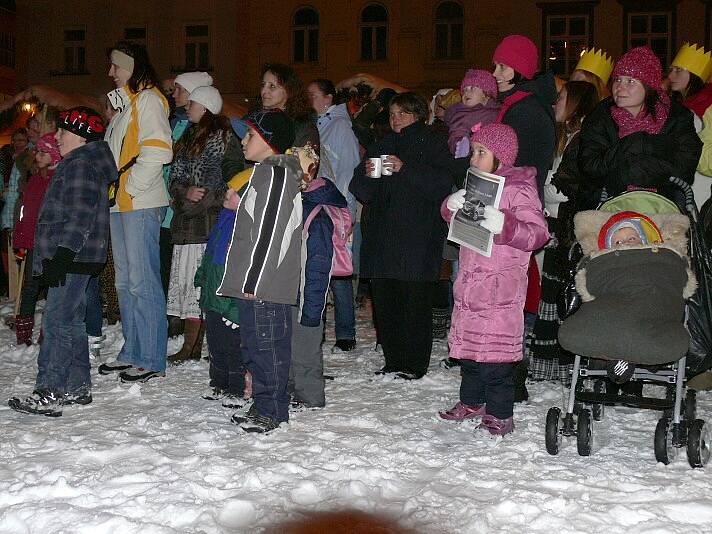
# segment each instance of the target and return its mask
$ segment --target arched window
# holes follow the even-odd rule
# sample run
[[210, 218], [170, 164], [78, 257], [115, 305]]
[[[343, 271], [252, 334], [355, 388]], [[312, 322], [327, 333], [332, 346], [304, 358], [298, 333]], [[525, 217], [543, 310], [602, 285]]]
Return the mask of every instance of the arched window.
[[378, 4], [369, 4], [361, 11], [361, 60], [384, 60], [387, 56], [387, 36], [388, 14], [385, 8]]
[[435, 57], [438, 59], [462, 59], [464, 50], [464, 14], [462, 6], [458, 2], [452, 1], [444, 1], [438, 5], [435, 14]]
[[293, 60], [296, 63], [313, 62], [318, 62], [319, 58], [319, 15], [317, 11], [310, 7], [305, 7], [297, 10], [293, 18]]

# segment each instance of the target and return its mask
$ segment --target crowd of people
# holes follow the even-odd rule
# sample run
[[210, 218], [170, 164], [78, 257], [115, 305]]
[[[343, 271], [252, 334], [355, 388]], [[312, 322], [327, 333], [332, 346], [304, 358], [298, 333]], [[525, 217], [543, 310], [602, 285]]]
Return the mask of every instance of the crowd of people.
[[[338, 89], [326, 78], [304, 83], [290, 67], [274, 63], [263, 66], [258, 104], [243, 117], [225, 117], [222, 96], [207, 72], [180, 73], [164, 93], [144, 47], [122, 41], [111, 50], [109, 76], [117, 87], [106, 96], [101, 113], [86, 107], [59, 110], [46, 106], [13, 135], [11, 147], [3, 150], [3, 232], [11, 255], [25, 262], [19, 306], [8, 322], [15, 329], [18, 344], [32, 344], [36, 301], [45, 290], [36, 385], [31, 396], [10, 398], [9, 405], [20, 412], [59, 417], [65, 405], [91, 403], [90, 357], [95, 357], [99, 375], [117, 375], [122, 382], [143, 382], [165, 376], [167, 365], [200, 359], [205, 336], [210, 362], [205, 399], [236, 409], [232, 421], [246, 432], [268, 432], [288, 421], [290, 409], [319, 408], [326, 404], [322, 345], [325, 338], [325, 310], [330, 290], [335, 311], [335, 352], [356, 348], [355, 296], [367, 282], [383, 367], [376, 373], [402, 380], [420, 380], [429, 370], [433, 340], [448, 335], [449, 358], [441, 364], [461, 368], [460, 400], [439, 415], [447, 421], [481, 418], [481, 426], [495, 436], [514, 431], [513, 404], [527, 399], [526, 379], [568, 380], [569, 354], [558, 345], [558, 299], [572, 264], [574, 215], [631, 188], [652, 190], [680, 202], [667, 177], [676, 176], [693, 185], [698, 206], [710, 197], [712, 166], [712, 89], [706, 82], [712, 72], [712, 59], [700, 47], [684, 45], [665, 78], [659, 58], [647, 47], [632, 48], [615, 62], [600, 50], [587, 49], [567, 82], [539, 69], [539, 49], [527, 36], [509, 35], [493, 50], [491, 70], [468, 69], [458, 89], [442, 89], [428, 102], [419, 94], [387, 88], [364, 92], [363, 86]], [[484, 207], [479, 224], [494, 236], [489, 257], [447, 241], [448, 224], [466, 202], [465, 177], [470, 167], [506, 178], [498, 205]], [[110, 323], [120, 317], [124, 343], [116, 358], [101, 359], [102, 313]], [[167, 356], [167, 336], [182, 329], [183, 347]], [[624, 246], [636, 240], [620, 234], [610, 246]]]

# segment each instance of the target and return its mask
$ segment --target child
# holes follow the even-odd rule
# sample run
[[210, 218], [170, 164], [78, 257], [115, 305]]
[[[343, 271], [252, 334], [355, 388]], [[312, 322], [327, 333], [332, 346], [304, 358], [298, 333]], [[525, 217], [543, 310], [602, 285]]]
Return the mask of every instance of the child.
[[195, 285], [200, 288], [200, 306], [205, 318], [206, 337], [210, 355], [210, 390], [201, 396], [207, 400], [221, 400], [224, 407], [231, 408], [239, 408], [245, 405], [245, 364], [239, 350], [235, 350], [241, 343], [239, 326], [238, 299], [220, 296], [215, 293], [224, 275], [226, 258], [240, 197], [234, 189], [228, 189], [216, 223], [209, 237], [203, 258], [195, 276]]
[[339, 227], [342, 232], [346, 229], [350, 233], [351, 223], [346, 200], [334, 183], [324, 178], [320, 178], [310, 182], [302, 194], [304, 228], [301, 264], [301, 277], [299, 307], [292, 307], [292, 362], [290, 370], [290, 381], [293, 387], [292, 398], [292, 408], [319, 408], [325, 406], [322, 342], [324, 325], [322, 320], [335, 252], [331, 236], [335, 230], [335, 224], [330, 215], [336, 207], [338, 213], [334, 216], [342, 218]]
[[241, 199], [232, 238], [229, 247], [223, 280], [217, 291], [218, 295], [236, 297], [238, 301], [242, 353], [253, 379], [253, 405], [246, 415], [233, 414], [232, 421], [248, 432], [269, 432], [288, 420], [289, 397], [287, 387], [291, 355], [291, 307], [296, 304], [299, 290], [302, 213], [300, 187], [309, 162], [297, 155], [282, 154], [294, 142], [294, 126], [285, 113], [278, 110], [258, 110], [245, 117], [249, 130], [242, 143], [246, 160], [258, 162], [251, 172], [248, 186]]
[[24, 344], [31, 345], [35, 311], [37, 299], [40, 287], [40, 281], [32, 276], [33, 253], [36, 223], [45, 193], [61, 157], [58, 146], [53, 134], [45, 134], [37, 141], [35, 161], [37, 172], [30, 177], [23, 193], [19, 219], [16, 223], [13, 235], [13, 248], [16, 252], [16, 256], [24, 259], [24, 276], [21, 291], [19, 313], [15, 319], [16, 339], [18, 345]]
[[[524, 326], [523, 308], [527, 289], [527, 273], [531, 252], [543, 246], [549, 236], [536, 185], [536, 169], [529, 167], [513, 167], [518, 151], [517, 135], [512, 128], [503, 124], [490, 124], [473, 132], [471, 164], [478, 169], [504, 176], [506, 180], [498, 209], [490, 206], [485, 207], [482, 226], [495, 235], [491, 257], [487, 258], [465, 247], [460, 248], [460, 267], [454, 288], [455, 303], [449, 340], [451, 357], [461, 359], [461, 376], [460, 401], [452, 408], [439, 414], [442, 418], [456, 421], [482, 416], [482, 425], [493, 435], [503, 435], [513, 431], [513, 409], [514, 397], [513, 364], [522, 359], [522, 338]], [[440, 210], [447, 221], [465, 204], [465, 190], [461, 190], [447, 197]]]
[[61, 113], [57, 141], [63, 159], [58, 166], [46, 192], [36, 227], [33, 258], [33, 273], [42, 277], [49, 287], [43, 319], [44, 341], [41, 346], [38, 358], [38, 371], [34, 393], [23, 400], [17, 397], [10, 398], [8, 405], [16, 411], [49, 416], [61, 416], [63, 404], [87, 404], [92, 401], [88, 342], [85, 324], [86, 290], [91, 277], [99, 272], [106, 260], [109, 229], [108, 184], [117, 179], [117, 169], [108, 144], [102, 140], [105, 128], [101, 116], [89, 108], [77, 107]]
[[461, 83], [460, 90], [462, 97], [462, 101], [451, 106], [445, 111], [444, 120], [449, 130], [448, 143], [451, 153], [457, 158], [466, 157], [470, 154], [470, 144], [469, 137], [471, 129], [477, 123], [484, 125], [489, 124], [495, 121], [499, 112], [499, 105], [496, 99], [498, 93], [496, 81], [492, 74], [484, 70], [469, 69], [466, 73]]

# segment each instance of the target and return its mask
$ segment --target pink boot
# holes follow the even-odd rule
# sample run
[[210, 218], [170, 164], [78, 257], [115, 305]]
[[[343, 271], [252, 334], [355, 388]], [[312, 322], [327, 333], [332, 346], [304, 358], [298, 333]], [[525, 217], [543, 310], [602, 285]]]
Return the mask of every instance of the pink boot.
[[461, 421], [485, 415], [485, 405], [483, 404], [471, 406], [459, 401], [450, 409], [443, 412], [439, 412], [440, 417], [446, 420]]
[[503, 436], [514, 431], [513, 416], [506, 419], [499, 419], [489, 414], [485, 414], [478, 428], [486, 428], [492, 436]]

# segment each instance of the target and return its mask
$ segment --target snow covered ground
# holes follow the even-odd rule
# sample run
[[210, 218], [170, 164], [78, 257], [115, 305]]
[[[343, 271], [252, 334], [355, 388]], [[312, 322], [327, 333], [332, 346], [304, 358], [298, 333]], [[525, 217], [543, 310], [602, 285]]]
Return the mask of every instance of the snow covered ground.
[[[690, 469], [683, 451], [672, 465], [655, 464], [652, 440], [658, 413], [619, 408], [607, 410], [605, 420], [594, 427], [594, 455], [580, 458], [572, 440], [556, 458], [548, 455], [544, 447], [544, 421], [548, 407], [562, 404], [563, 389], [554, 383], [531, 384], [531, 404], [515, 407], [516, 433], [495, 441], [471, 422], [460, 424], [439, 420], [436, 412], [457, 400], [459, 373], [436, 366], [446, 349], [437, 344], [430, 373], [421, 381], [407, 382], [372, 375], [382, 364], [381, 356], [371, 351], [375, 337], [364, 312], [359, 317], [359, 348], [353, 353], [325, 356], [327, 373], [336, 377], [327, 383], [327, 408], [292, 414], [291, 424], [267, 435], [241, 434], [229, 421], [230, 411], [199, 396], [207, 383], [207, 361], [170, 368], [167, 377], [142, 385], [124, 386], [112, 378], [94, 376], [93, 405], [67, 408], [60, 419], [23, 415], [9, 410], [4, 400], [14, 394], [29, 394], [35, 379], [37, 347], [16, 348], [12, 331], [0, 326], [0, 391], [2, 395], [0, 453], [0, 533], [191, 533], [258, 532], [307, 512], [353, 509], [389, 516], [404, 527], [418, 533], [592, 533], [709, 533], [712, 529], [712, 476], [709, 469]], [[119, 325], [107, 328], [107, 355], [116, 354], [122, 344]], [[698, 416], [712, 422], [712, 396], [700, 394]], [[169, 350], [178, 349], [181, 339], [170, 340]], [[7, 303], [0, 312], [11, 312]]]

